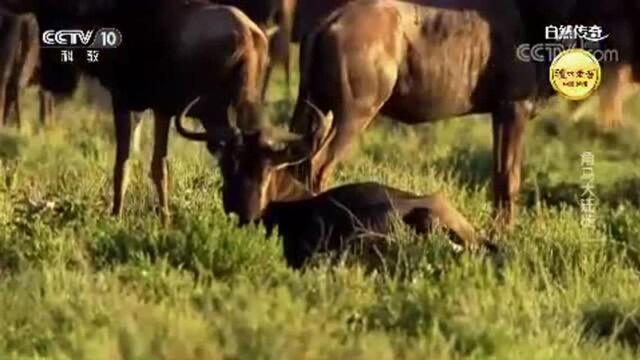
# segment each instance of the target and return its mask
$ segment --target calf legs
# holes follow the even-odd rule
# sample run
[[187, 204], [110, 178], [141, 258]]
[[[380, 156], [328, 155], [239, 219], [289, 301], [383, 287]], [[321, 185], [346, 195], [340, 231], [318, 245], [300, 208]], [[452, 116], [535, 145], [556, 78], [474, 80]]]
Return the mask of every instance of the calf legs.
[[521, 169], [525, 123], [529, 118], [532, 111], [532, 104], [528, 101], [501, 103], [493, 114], [493, 139], [494, 143], [493, 150], [493, 192], [495, 219], [498, 226], [512, 226], [515, 213], [515, 203], [516, 197], [520, 190], [521, 180]]
[[400, 206], [407, 206], [408, 210], [403, 217], [403, 221], [418, 233], [423, 234], [431, 232], [433, 229], [442, 227], [453, 233], [458, 240], [461, 241], [464, 247], [472, 249], [477, 247], [479, 243], [474, 228], [467, 220], [450, 202], [446, 197], [440, 194], [432, 194], [416, 200], [409, 200], [409, 203]]

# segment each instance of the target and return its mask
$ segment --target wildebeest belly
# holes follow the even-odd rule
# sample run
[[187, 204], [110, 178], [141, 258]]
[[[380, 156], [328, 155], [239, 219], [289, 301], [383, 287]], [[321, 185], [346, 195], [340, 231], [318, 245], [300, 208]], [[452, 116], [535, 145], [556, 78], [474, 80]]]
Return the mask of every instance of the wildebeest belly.
[[383, 113], [404, 122], [413, 123], [425, 122], [485, 110], [488, 93], [482, 89], [496, 75], [491, 73], [489, 64], [492, 50], [489, 24], [473, 10], [448, 10], [436, 8], [425, 8], [415, 15], [417, 23], [407, 23], [411, 19], [405, 19], [404, 24], [406, 45], [405, 54], [399, 67], [397, 81], [392, 95], [382, 110]]

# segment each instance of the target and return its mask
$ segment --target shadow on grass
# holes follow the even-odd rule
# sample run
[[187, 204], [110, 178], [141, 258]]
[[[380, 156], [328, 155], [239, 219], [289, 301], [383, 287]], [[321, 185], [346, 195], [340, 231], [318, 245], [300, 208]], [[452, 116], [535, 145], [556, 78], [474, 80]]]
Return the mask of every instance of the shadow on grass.
[[640, 350], [640, 313], [636, 310], [627, 310], [616, 304], [604, 304], [589, 309], [584, 312], [582, 322], [583, 322], [584, 336], [591, 340], [612, 340], [616, 342], [632, 348], [636, 350]]

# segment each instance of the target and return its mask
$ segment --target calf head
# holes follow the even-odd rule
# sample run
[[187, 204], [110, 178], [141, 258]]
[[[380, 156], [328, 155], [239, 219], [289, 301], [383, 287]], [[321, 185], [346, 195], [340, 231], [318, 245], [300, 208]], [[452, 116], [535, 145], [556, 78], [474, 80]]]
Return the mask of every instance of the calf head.
[[[314, 106], [309, 104], [316, 112], [310, 131], [306, 134], [295, 134], [269, 127], [247, 131], [242, 131], [236, 128], [221, 129], [214, 134], [207, 135], [208, 149], [218, 157], [223, 180], [222, 192], [224, 212], [237, 214], [241, 224], [258, 221], [269, 202], [277, 199], [280, 182], [276, 182], [275, 178], [288, 168], [311, 158], [323, 149], [329, 141], [333, 118], [333, 113], [324, 114]], [[182, 119], [194, 103], [193, 101], [176, 120], [178, 131], [185, 131], [181, 124]], [[288, 177], [293, 181], [293, 177]]]

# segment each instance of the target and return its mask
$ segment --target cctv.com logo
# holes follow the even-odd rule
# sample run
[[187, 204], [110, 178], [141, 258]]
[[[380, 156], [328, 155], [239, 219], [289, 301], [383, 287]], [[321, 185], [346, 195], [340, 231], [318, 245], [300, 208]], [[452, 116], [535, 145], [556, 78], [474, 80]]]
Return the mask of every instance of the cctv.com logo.
[[562, 52], [569, 49], [577, 48], [581, 48], [592, 54], [598, 62], [619, 62], [619, 55], [617, 50], [613, 49], [604, 49], [594, 48], [587, 46], [565, 45], [561, 43], [540, 43], [532, 45], [525, 43], [516, 47], [516, 56], [518, 60], [525, 62], [551, 62]]

